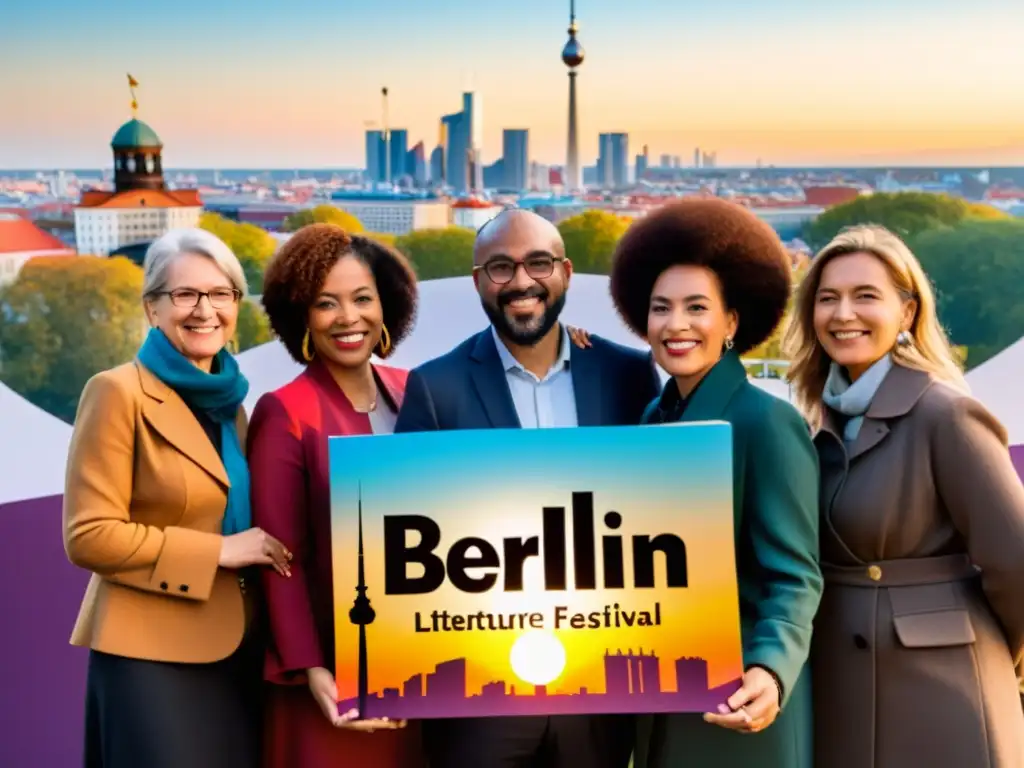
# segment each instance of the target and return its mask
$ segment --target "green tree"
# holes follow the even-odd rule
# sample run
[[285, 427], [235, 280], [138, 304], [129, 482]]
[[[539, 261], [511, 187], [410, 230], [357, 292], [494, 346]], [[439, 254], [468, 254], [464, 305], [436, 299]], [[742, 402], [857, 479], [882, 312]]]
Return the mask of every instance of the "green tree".
[[283, 228], [287, 231], [293, 232], [304, 226], [314, 223], [326, 223], [338, 225], [349, 233], [358, 234], [364, 232], [364, 227], [357, 217], [332, 205], [323, 204], [313, 208], [300, 210], [288, 216], [284, 223]]
[[564, 240], [567, 256], [572, 262], [575, 271], [588, 274], [609, 274], [613, 252], [618, 241], [628, 228], [631, 222], [629, 218], [605, 211], [597, 210], [590, 210], [564, 220], [557, 226]]
[[273, 336], [268, 318], [263, 308], [251, 299], [246, 299], [240, 303], [235, 339], [238, 345], [238, 352], [243, 352], [248, 349], [264, 344], [272, 340]]
[[983, 221], [969, 220], [951, 228], [934, 229], [920, 234], [909, 243], [933, 284], [937, 297], [939, 317], [954, 343], [968, 348], [971, 368], [979, 365], [1024, 336], [1024, 302], [1020, 302], [1021, 288], [1024, 283], [1024, 221], [1016, 219]]
[[131, 360], [140, 346], [145, 327], [141, 301], [143, 274], [137, 265], [122, 257], [71, 256], [67, 257], [42, 257], [30, 260], [22, 268], [17, 279], [0, 290], [0, 377], [6, 385], [39, 407], [69, 423], [73, 422], [81, 391], [89, 378], [101, 371]]
[[[756, 359], [783, 360], [787, 358], [782, 349], [782, 339], [794, 308], [797, 289], [806, 273], [808, 267], [804, 264], [793, 273], [793, 289], [783, 318], [771, 336], [760, 345], [744, 355], [745, 358]], [[774, 372], [784, 376], [784, 369], [779, 368]]]
[[200, 219], [200, 226], [216, 235], [230, 247], [242, 264], [249, 289], [253, 294], [262, 294], [263, 276], [267, 264], [277, 248], [277, 241], [267, 231], [255, 225], [247, 223], [238, 223], [212, 213], [203, 213]]
[[805, 227], [804, 237], [813, 248], [820, 249], [845, 227], [861, 224], [876, 224], [886, 227], [906, 240], [935, 227], [952, 226], [966, 220], [977, 219], [1004, 219], [1009, 217], [996, 209], [985, 205], [969, 203], [962, 199], [942, 194], [909, 192], [905, 193], [875, 193], [829, 209]]
[[426, 229], [417, 230], [398, 237], [395, 242], [395, 247], [407, 256], [414, 267], [419, 280], [427, 280], [469, 275], [472, 269], [473, 248], [475, 235], [471, 230], [460, 227], [451, 226], [446, 228]]

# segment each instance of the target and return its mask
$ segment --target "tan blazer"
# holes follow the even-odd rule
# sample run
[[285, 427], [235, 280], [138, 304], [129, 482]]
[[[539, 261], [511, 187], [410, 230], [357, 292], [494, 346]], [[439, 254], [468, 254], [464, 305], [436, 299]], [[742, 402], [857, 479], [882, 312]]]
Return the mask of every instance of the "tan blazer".
[[[172, 662], [205, 663], [229, 657], [240, 644], [246, 628], [243, 588], [238, 573], [218, 567], [222, 537], [220, 533], [229, 482], [217, 451], [184, 401], [137, 361], [98, 374], [87, 383], [81, 397], [68, 459], [63, 510], [63, 538], [69, 561], [92, 572], [70, 643], [125, 657]], [[238, 420], [241, 440], [245, 444], [246, 417], [240, 408]]]

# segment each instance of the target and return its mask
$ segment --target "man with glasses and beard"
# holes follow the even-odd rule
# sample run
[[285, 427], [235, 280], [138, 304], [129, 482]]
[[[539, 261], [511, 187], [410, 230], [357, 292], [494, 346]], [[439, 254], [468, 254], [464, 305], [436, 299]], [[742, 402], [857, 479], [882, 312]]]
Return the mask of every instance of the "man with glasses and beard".
[[[572, 272], [560, 233], [552, 223], [531, 212], [511, 208], [481, 227], [474, 248], [473, 278], [491, 326], [467, 339], [448, 353], [411, 371], [395, 432], [499, 428], [537, 428], [639, 424], [644, 408], [659, 394], [662, 386], [651, 356], [592, 335], [585, 348], [572, 344], [566, 327], [559, 322]], [[506, 768], [513, 766], [545, 768], [627, 768], [634, 743], [634, 718], [619, 715], [449, 719], [423, 722], [425, 748], [431, 768]], [[552, 472], [559, 472], [557, 457], [552, 457]]]

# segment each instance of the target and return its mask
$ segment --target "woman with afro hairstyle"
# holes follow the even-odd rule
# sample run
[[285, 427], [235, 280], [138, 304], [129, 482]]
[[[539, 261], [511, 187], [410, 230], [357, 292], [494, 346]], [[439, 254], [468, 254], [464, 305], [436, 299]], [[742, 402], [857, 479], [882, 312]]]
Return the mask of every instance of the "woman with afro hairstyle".
[[658, 715], [640, 721], [636, 765], [654, 768], [685, 765], [689, 768], [809, 768], [812, 764], [812, 714], [809, 676], [804, 670], [823, 583], [818, 561], [818, 463], [808, 427], [794, 406], [753, 386], [739, 357], [768, 338], [783, 317], [791, 289], [791, 262], [774, 231], [745, 208], [717, 199], [686, 199], [667, 205], [633, 224], [618, 244], [611, 272], [611, 296], [630, 330], [649, 341], [656, 362], [670, 375], [662, 394], [647, 409], [642, 422], [652, 424], [722, 420], [733, 425], [734, 525], [744, 672], [741, 688], [710, 714]]
[[268, 768], [325, 768], [347, 765], [420, 766], [420, 737], [402, 722], [358, 719], [358, 712], [338, 713], [335, 682], [328, 442], [330, 436], [391, 433], [404, 395], [407, 372], [371, 362], [372, 355], [385, 359], [412, 328], [417, 302], [416, 278], [403, 256], [382, 244], [328, 224], [313, 224], [296, 231], [269, 264], [264, 280], [263, 300], [272, 328], [293, 358], [306, 368], [296, 379], [257, 401], [248, 434], [253, 516], [256, 523], [285, 543], [293, 554], [290, 578], [264, 579], [268, 632], [268, 649], [264, 672], [269, 683], [264, 765]]

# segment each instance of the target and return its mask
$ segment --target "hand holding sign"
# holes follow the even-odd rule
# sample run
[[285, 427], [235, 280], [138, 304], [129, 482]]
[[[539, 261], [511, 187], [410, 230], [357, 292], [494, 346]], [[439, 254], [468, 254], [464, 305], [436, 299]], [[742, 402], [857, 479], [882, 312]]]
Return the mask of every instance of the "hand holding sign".
[[403, 729], [407, 723], [403, 720], [391, 720], [387, 718], [366, 720], [359, 720], [359, 711], [353, 708], [342, 714], [338, 712], [337, 699], [337, 687], [334, 677], [328, 669], [321, 667], [307, 669], [308, 685], [315, 700], [328, 720], [336, 727], [347, 728], [371, 733], [378, 729]]
[[751, 667], [744, 675], [741, 688], [728, 698], [726, 703], [719, 705], [719, 714], [709, 713], [704, 716], [705, 721], [737, 731], [753, 733], [760, 731], [772, 724], [780, 711], [779, 706], [780, 692], [775, 678], [766, 670], [760, 667]]

